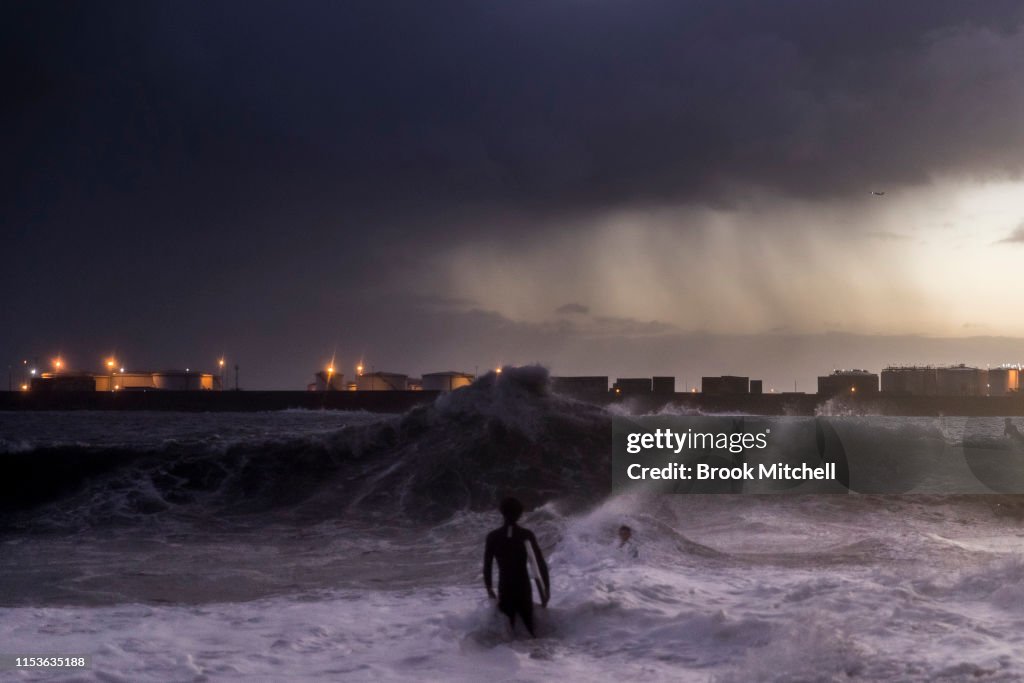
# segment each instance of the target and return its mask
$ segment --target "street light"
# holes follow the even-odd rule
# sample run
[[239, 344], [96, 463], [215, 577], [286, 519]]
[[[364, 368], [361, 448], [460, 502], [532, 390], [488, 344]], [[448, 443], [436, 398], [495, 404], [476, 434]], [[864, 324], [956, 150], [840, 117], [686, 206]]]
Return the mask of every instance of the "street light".
[[53, 360], [53, 364], [55, 371], [59, 372], [63, 367], [64, 364], [62, 358], [58, 357]]
[[106, 359], [106, 363], [109, 373], [109, 386], [111, 391], [115, 390], [114, 382], [114, 378], [116, 363], [115, 359], [113, 357]]

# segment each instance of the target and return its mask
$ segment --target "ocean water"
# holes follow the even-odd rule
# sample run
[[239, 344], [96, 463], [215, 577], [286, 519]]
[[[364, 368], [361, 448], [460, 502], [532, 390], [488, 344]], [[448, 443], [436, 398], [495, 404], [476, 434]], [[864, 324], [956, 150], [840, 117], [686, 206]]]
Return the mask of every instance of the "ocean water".
[[[604, 681], [1015, 681], [1024, 679], [1024, 503], [1011, 495], [692, 495], [610, 494], [610, 415], [601, 409], [544, 393], [544, 372], [529, 368], [494, 376], [402, 416], [302, 411], [259, 414], [0, 413], [0, 655], [89, 655], [92, 665], [83, 671], [0, 670], [0, 680], [77, 681]], [[510, 633], [485, 596], [481, 578], [483, 536], [500, 522], [493, 503], [504, 494], [520, 495], [530, 510], [521, 523], [535, 531], [552, 567], [552, 604], [538, 612], [539, 639]], [[956, 446], [966, 439], [998, 441], [1003, 420], [890, 418], [892, 428]], [[615, 530], [623, 523], [634, 528], [640, 557], [626, 557], [616, 549]]]

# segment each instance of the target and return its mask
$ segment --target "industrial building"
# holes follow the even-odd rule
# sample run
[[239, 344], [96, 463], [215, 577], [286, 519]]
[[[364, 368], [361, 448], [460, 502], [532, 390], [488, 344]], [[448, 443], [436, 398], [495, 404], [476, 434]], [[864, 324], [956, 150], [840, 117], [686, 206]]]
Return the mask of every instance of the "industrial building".
[[356, 379], [356, 389], [359, 391], [404, 391], [408, 389], [408, 375], [399, 373], [383, 372], [372, 372], [358, 375]]
[[936, 370], [933, 366], [890, 366], [883, 369], [881, 373], [881, 391], [888, 394], [925, 396], [932, 396], [937, 395]]
[[961, 364], [959, 365], [936, 368], [936, 387], [937, 395], [944, 396], [982, 396], [987, 395], [987, 371], [977, 368]]
[[421, 386], [422, 390], [431, 391], [449, 392], [464, 387], [469, 386], [474, 381], [474, 375], [461, 372], [448, 371], [444, 372], [427, 373], [422, 376]]
[[93, 375], [86, 373], [77, 373], [63, 372], [61, 373], [45, 373], [30, 380], [30, 390], [34, 392], [92, 392], [98, 389]]
[[609, 389], [609, 376], [564, 376], [562, 377], [552, 377], [550, 381], [551, 390], [555, 393], [575, 397], [598, 397], [606, 395]]
[[414, 378], [402, 373], [384, 372], [358, 372], [354, 378], [346, 379], [343, 373], [335, 372], [332, 367], [315, 373], [315, 381], [307, 386], [308, 391], [417, 391], [422, 390], [448, 392], [471, 384], [475, 378], [471, 374], [453, 371], [429, 373], [420, 378]]
[[843, 395], [877, 395], [879, 391], [879, 376], [866, 370], [853, 369], [851, 370], [835, 370], [830, 375], [818, 377], [818, 395], [829, 397]]
[[152, 373], [153, 384], [155, 389], [173, 391], [204, 391], [221, 390], [220, 378], [212, 374], [186, 370], [184, 371], [165, 371]]
[[1020, 392], [1020, 371], [1019, 367], [1001, 366], [1000, 367], [988, 369], [987, 374], [987, 395], [992, 396], [1004, 396], [1010, 394], [1014, 394]]
[[327, 370], [322, 370], [315, 373], [315, 382], [307, 387], [312, 391], [344, 391], [348, 389], [344, 379], [344, 374]]
[[990, 369], [984, 369], [960, 364], [949, 366], [889, 366], [882, 371], [882, 391], [890, 394], [916, 396], [1003, 396], [1020, 392], [1020, 369], [1012, 366], [1002, 366]]
[[652, 389], [654, 394], [675, 394], [675, 376], [656, 376], [652, 378]]
[[614, 393], [621, 395], [648, 394], [652, 392], [652, 378], [617, 378], [613, 386]]
[[221, 390], [221, 379], [217, 375], [189, 370], [173, 371], [114, 371], [107, 373], [72, 373], [68, 372], [46, 373], [32, 380], [31, 389], [41, 391], [207, 391]]
[[743, 376], [717, 376], [715, 377], [702, 377], [701, 384], [701, 389], [702, 393], [710, 395], [725, 395], [750, 394], [750, 382], [749, 377]]
[[109, 374], [94, 376], [97, 391], [144, 390], [157, 389], [152, 372], [144, 372], [132, 371], [130, 372], [116, 372]]

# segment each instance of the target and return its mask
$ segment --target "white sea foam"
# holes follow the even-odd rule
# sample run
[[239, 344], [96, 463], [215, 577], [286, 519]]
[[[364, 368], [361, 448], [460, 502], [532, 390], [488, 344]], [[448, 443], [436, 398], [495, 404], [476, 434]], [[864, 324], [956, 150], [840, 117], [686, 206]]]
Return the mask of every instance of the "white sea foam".
[[[551, 608], [538, 612], [540, 639], [513, 638], [484, 595], [476, 571], [459, 572], [454, 582], [439, 581], [431, 566], [445, 551], [437, 539], [469, 534], [468, 549], [487, 526], [489, 515], [467, 514], [447, 522], [429, 544], [366, 545], [409, 562], [403, 571], [424, 576], [399, 588], [345, 587], [302, 591], [240, 602], [209, 601], [193, 605], [116, 604], [87, 607], [29, 607], [0, 609], [0, 638], [5, 653], [79, 653], [92, 655], [93, 667], [83, 674], [18, 672], [18, 679], [106, 681], [327, 680], [545, 681], [550, 680], [837, 681], [1018, 680], [1024, 673], [1020, 634], [1024, 625], [1024, 559], [998, 550], [999, 538], [1016, 539], [1015, 523], [988, 515], [985, 505], [950, 505], [933, 501], [817, 498], [778, 500], [721, 496], [657, 499], [638, 497], [615, 498], [584, 515], [563, 516], [551, 505], [527, 517], [548, 550], [554, 581]], [[635, 529], [640, 549], [638, 560], [618, 553], [613, 539], [616, 526], [625, 521]], [[279, 557], [297, 571], [331, 554], [315, 558]], [[972, 529], [985, 541], [972, 545]]]
[[[86, 654], [93, 667], [81, 673], [33, 671], [2, 672], [0, 679], [67, 681], [723, 681], [1016, 681], [1024, 678], [1024, 539], [1017, 500], [998, 496], [660, 496], [638, 493], [610, 498], [584, 487], [570, 504], [553, 487], [595, 468], [607, 438], [593, 431], [607, 427], [595, 410], [530, 390], [540, 381], [533, 370], [515, 374], [400, 418], [296, 412], [253, 416], [113, 415], [35, 415], [27, 423], [3, 422], [5, 440], [38, 448], [82, 440], [90, 450], [52, 454], [67, 466], [112, 447], [130, 450], [127, 462], [83, 475], [82, 487], [20, 511], [0, 524], [0, 654]], [[480, 575], [482, 539], [498, 520], [493, 512], [475, 512], [510, 480], [548, 502], [525, 517], [551, 561], [552, 605], [538, 613], [540, 639], [513, 637], [484, 594]], [[881, 422], [884, 430], [909, 430], [923, 441], [955, 445], [967, 433], [989, 447], [1002, 432], [1002, 420], [894, 419]], [[622, 523], [634, 528], [639, 558], [618, 551], [614, 535]], [[47, 481], [20, 445], [6, 458]], [[855, 418], [838, 418], [858, 441], [876, 437]]]

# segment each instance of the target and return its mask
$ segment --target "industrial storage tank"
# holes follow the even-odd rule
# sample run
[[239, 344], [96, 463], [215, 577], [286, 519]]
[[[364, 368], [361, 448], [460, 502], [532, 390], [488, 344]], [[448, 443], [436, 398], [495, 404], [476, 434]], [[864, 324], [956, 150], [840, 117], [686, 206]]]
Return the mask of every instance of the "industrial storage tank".
[[884, 369], [881, 374], [881, 390], [886, 393], [900, 394], [918, 396], [934, 396], [937, 392], [936, 368], [929, 366], [891, 366]]
[[956, 366], [942, 367], [936, 369], [937, 395], [950, 396], [979, 396], [987, 394], [985, 371], [978, 368], [961, 364]]
[[1019, 391], [1019, 369], [1015, 367], [1003, 366], [997, 368], [989, 369], [987, 375], [987, 395], [992, 396], [1004, 396]]
[[127, 371], [128, 372], [116, 372], [109, 374], [99, 374], [95, 376], [97, 391], [134, 391], [155, 389], [153, 372]]
[[749, 394], [749, 376], [719, 376], [711, 377], [707, 376], [702, 378], [701, 383], [701, 389], [702, 393], [710, 395], [726, 395]]
[[60, 392], [89, 392], [97, 390], [94, 377], [87, 373], [65, 373], [44, 373], [40, 376], [32, 379], [30, 386], [31, 391], [36, 392], [42, 391], [47, 392], [55, 391]]
[[652, 392], [652, 378], [617, 378], [613, 386], [613, 390], [618, 394], [628, 395], [639, 394], [648, 394]]
[[652, 379], [652, 391], [656, 394], [674, 394], [676, 379], [674, 376], [654, 376]]
[[404, 374], [385, 372], [373, 372], [359, 375], [356, 380], [358, 391], [403, 391], [407, 390], [408, 375]]
[[214, 375], [206, 373], [187, 371], [172, 371], [156, 372], [152, 374], [154, 388], [161, 390], [178, 391], [214, 390]]
[[310, 388], [316, 391], [343, 391], [348, 388], [344, 380], [344, 373], [330, 372], [322, 370], [315, 373], [315, 380], [313, 384]]
[[451, 371], [445, 372], [427, 373], [422, 376], [422, 390], [427, 391], [432, 391], [449, 392], [464, 387], [469, 386], [474, 381], [474, 375], [466, 373]]
[[830, 375], [818, 377], [818, 394], [822, 396], [834, 396], [873, 395], [879, 392], [879, 376], [866, 370], [854, 369], [851, 370], [835, 370]]

